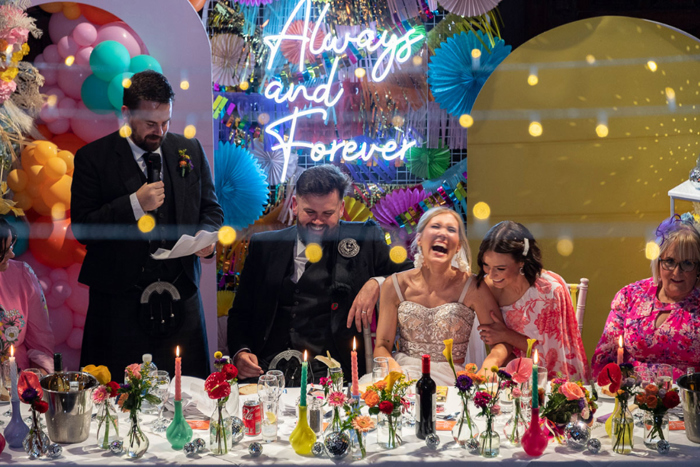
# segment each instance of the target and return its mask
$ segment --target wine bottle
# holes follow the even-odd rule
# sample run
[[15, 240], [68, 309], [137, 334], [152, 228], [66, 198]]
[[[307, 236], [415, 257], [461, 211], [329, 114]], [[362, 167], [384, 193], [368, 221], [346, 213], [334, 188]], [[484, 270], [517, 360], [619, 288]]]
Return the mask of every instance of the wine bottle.
[[429, 433], [436, 433], [436, 384], [430, 376], [430, 355], [422, 355], [422, 377], [416, 382], [416, 437], [424, 440]]
[[51, 381], [51, 389], [58, 392], [69, 392], [70, 389], [68, 381], [64, 374], [63, 368], [62, 357], [62, 353], [54, 353], [54, 377]]

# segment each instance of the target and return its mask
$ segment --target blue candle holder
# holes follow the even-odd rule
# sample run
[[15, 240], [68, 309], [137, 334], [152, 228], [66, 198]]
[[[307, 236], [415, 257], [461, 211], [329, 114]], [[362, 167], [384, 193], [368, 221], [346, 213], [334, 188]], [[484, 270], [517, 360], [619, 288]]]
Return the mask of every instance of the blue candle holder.
[[29, 432], [29, 428], [23, 420], [20, 411], [20, 400], [14, 400], [11, 402], [12, 408], [12, 416], [10, 421], [4, 431], [4, 436], [8, 445], [13, 448], [23, 448], [23, 441]]

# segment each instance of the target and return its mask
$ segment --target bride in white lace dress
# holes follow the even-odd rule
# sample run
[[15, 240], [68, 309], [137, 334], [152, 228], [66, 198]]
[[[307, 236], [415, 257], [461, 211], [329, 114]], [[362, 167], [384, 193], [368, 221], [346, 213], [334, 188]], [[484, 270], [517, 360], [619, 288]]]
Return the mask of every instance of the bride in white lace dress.
[[[418, 233], [412, 245], [415, 256], [414, 269], [393, 275], [382, 284], [376, 346], [374, 352], [374, 357], [388, 357], [390, 369], [409, 370], [411, 377], [420, 375], [420, 357], [428, 353], [431, 358], [431, 375], [438, 385], [454, 385], [454, 376], [442, 352], [444, 348], [443, 340], [453, 338], [453, 357], [458, 371], [467, 363], [476, 363], [482, 370], [502, 366], [510, 352], [510, 348], [503, 344], [493, 346], [489, 355], [484, 360], [485, 351], [480, 352], [482, 361], [477, 361], [479, 352], [467, 354], [472, 336], [476, 340], [471, 347], [475, 349], [485, 349], [477, 332], [473, 333], [475, 317], [484, 325], [493, 322], [492, 313], [500, 318], [501, 313], [497, 303], [487, 288], [477, 288], [469, 267], [470, 252], [461, 217], [450, 208], [438, 207], [425, 212], [418, 223]], [[397, 351], [393, 356], [391, 352], [398, 334]], [[453, 266], [453, 258], [458, 266]]]

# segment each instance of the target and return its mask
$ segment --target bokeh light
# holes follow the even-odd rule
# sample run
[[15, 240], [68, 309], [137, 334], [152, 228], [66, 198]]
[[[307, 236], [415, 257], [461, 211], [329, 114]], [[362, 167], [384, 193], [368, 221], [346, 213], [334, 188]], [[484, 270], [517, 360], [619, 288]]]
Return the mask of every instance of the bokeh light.
[[395, 246], [390, 249], [390, 259], [395, 263], [399, 264], [404, 262], [407, 258], [407, 253], [406, 249], [402, 246]]
[[475, 204], [473, 208], [473, 213], [476, 218], [482, 220], [488, 219], [490, 216], [490, 206], [486, 203], [482, 201]]
[[218, 234], [218, 240], [222, 245], [227, 246], [231, 245], [236, 239], [236, 231], [230, 226], [224, 226], [219, 229]]
[[321, 246], [315, 243], [310, 243], [305, 250], [305, 255], [308, 261], [315, 263], [321, 260], [322, 256], [322, 250]]

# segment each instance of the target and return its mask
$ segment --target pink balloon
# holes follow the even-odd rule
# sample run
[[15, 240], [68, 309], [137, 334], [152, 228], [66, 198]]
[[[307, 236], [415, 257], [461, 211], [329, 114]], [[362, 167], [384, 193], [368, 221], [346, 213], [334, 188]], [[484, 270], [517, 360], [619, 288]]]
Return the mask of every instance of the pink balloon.
[[39, 54], [34, 61], [34, 65], [39, 71], [45, 79], [45, 86], [55, 85], [57, 81], [57, 70], [50, 64], [46, 63], [43, 54]]
[[97, 30], [94, 25], [88, 22], [86, 22], [77, 25], [74, 29], [72, 35], [73, 38], [78, 45], [84, 47], [93, 45], [97, 37]]
[[63, 63], [63, 60], [58, 50], [58, 46], [54, 44], [50, 44], [44, 49], [42, 54], [43, 58], [46, 63], [55, 63], [53, 64]]
[[79, 283], [78, 280], [81, 265], [76, 263], [70, 266], [66, 269], [68, 274], [68, 283], [71, 287], [72, 291], [71, 295], [67, 298], [66, 303], [74, 312], [74, 320], [76, 315], [86, 316], [89, 302], [89, 288], [83, 284]]
[[74, 56], [77, 52], [80, 46], [71, 36], [63, 36], [59, 41], [57, 45], [57, 49], [60, 56], [64, 59], [69, 56]]
[[127, 29], [123, 27], [123, 23], [119, 22], [105, 24], [98, 29], [97, 38], [95, 42], [98, 44], [104, 41], [112, 40], [124, 45], [127, 49], [131, 58], [141, 54], [141, 48], [137, 41], [134, 37]]
[[112, 113], [104, 115], [98, 115], [90, 111], [80, 100], [75, 116], [71, 120], [71, 126], [73, 133], [85, 142], [89, 143], [118, 130], [119, 127], [117, 117]]
[[48, 130], [55, 135], [66, 133], [70, 130], [70, 120], [66, 118], [60, 118], [51, 122], [47, 122], [47, 126]]
[[81, 349], [83, 337], [83, 329], [79, 328], [72, 328], [71, 332], [66, 341], [69, 348], [77, 350]]
[[55, 346], [54, 351], [62, 354], [63, 363], [64, 367], [67, 371], [78, 371], [80, 368], [80, 350], [70, 348], [65, 342]]
[[51, 292], [45, 296], [47, 307], [50, 309], [54, 309], [64, 305], [65, 301], [66, 300], [58, 295], [57, 295], [52, 292]]
[[76, 53], [74, 66], [87, 66], [89, 69], [89, 61], [91, 53], [92, 53], [93, 47], [89, 46], [91, 47], [86, 47], [82, 48]]
[[65, 97], [65, 93], [57, 86], [45, 86], [40, 89], [40, 90], [43, 94], [56, 96], [56, 98], [57, 102], [64, 98]]
[[54, 281], [67, 281], [68, 279], [68, 274], [65, 268], [58, 268], [53, 270], [49, 273], [49, 277]]
[[83, 330], [86, 319], [86, 315], [82, 315], [78, 313], [73, 313], [73, 324], [74, 328], [79, 328]]
[[82, 15], [78, 18], [74, 20], [70, 20], [66, 18], [62, 11], [51, 15], [48, 28], [50, 38], [54, 43], [58, 43], [61, 38], [68, 35], [71, 35], [76, 26], [82, 23], [88, 22], [86, 18]]
[[73, 328], [73, 324], [72, 311], [65, 305], [54, 308], [49, 311], [50, 324], [54, 335], [55, 343], [56, 344], [64, 343], [69, 336]]
[[58, 85], [65, 93], [68, 96], [77, 100], [81, 98], [81, 88], [84, 81], [91, 73], [90, 67], [75, 65], [69, 67], [65, 67], [59, 70], [57, 79]]
[[75, 114], [77, 106], [77, 101], [70, 97], [65, 97], [59, 101], [57, 106], [58, 108], [60, 117], [65, 118], [72, 118]]
[[56, 121], [60, 116], [59, 112], [56, 106], [50, 106], [46, 103], [44, 103], [39, 113], [39, 118], [48, 125], [48, 124]]
[[32, 269], [37, 277], [48, 276], [51, 270], [48, 266], [46, 266], [41, 263], [32, 255], [30, 251], [26, 251], [26, 252], [16, 259], [20, 260], [28, 264]]
[[47, 277], [49, 276], [40, 276], [42, 277], [38, 277], [39, 284], [41, 285], [42, 289], [43, 292], [45, 296], [50, 290], [52, 285], [52, 281]]
[[67, 268], [65, 268], [67, 275], [69, 284], [73, 286], [78, 283], [79, 274], [80, 274], [81, 265], [76, 263], [72, 265]]
[[123, 22], [112, 23], [114, 24], [119, 24], [125, 29], [132, 35], [139, 45], [141, 50], [141, 54], [144, 54], [149, 55], [148, 49], [143, 41], [137, 33], [130, 26]]

